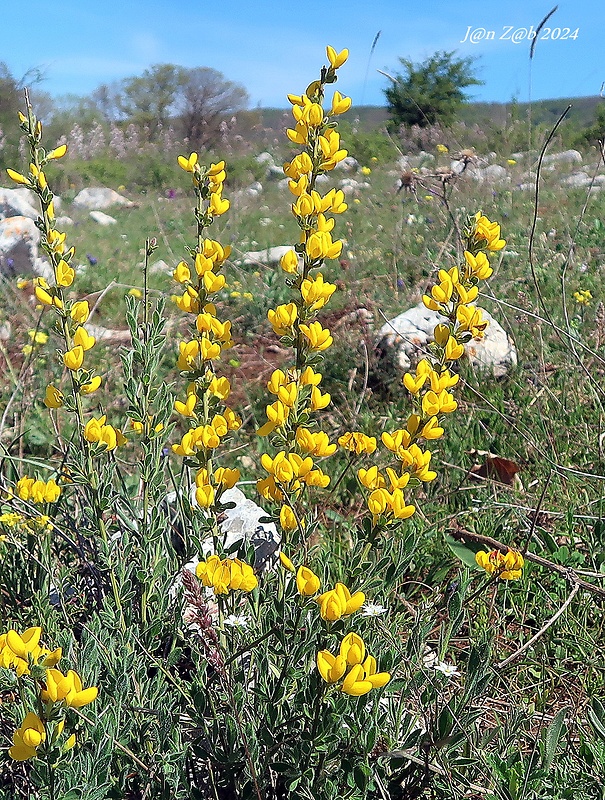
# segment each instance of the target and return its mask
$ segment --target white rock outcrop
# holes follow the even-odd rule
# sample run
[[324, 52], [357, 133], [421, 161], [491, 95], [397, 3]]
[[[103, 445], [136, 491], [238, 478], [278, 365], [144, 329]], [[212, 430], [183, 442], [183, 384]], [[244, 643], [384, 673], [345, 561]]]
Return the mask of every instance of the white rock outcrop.
[[[432, 341], [435, 326], [443, 321], [442, 315], [428, 309], [422, 303], [404, 312], [381, 327], [377, 339], [377, 350], [401, 371], [406, 371], [425, 355], [427, 345]], [[484, 311], [483, 316], [489, 323], [482, 340], [471, 340], [466, 346], [466, 351], [470, 364], [477, 368], [488, 370], [496, 377], [503, 377], [517, 362], [517, 354], [514, 344], [502, 327], [488, 312]]]

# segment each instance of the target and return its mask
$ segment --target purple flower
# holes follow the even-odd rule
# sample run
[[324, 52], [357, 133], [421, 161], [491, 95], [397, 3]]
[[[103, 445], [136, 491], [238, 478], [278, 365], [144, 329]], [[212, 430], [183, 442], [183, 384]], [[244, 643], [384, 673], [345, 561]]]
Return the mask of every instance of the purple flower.
[[87, 252], [86, 256], [91, 266], [95, 266], [98, 262], [97, 258], [88, 253]]

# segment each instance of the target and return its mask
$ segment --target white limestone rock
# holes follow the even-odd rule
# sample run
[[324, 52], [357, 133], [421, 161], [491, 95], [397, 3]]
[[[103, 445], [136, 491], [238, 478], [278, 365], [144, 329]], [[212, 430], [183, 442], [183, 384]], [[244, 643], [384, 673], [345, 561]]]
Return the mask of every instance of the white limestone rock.
[[35, 198], [30, 190], [23, 191], [18, 189], [0, 189], [0, 219], [7, 219], [13, 217], [25, 217], [35, 221], [41, 215], [35, 204]]
[[547, 165], [552, 164], [581, 164], [583, 159], [581, 153], [573, 148], [559, 153], [546, 154], [543, 159], [543, 164]]
[[116, 224], [117, 220], [113, 217], [101, 211], [89, 211], [89, 217], [102, 226], [108, 226]]
[[38, 254], [39, 231], [30, 217], [22, 216], [13, 216], [6, 219], [0, 220], [0, 275], [7, 277], [12, 277], [16, 275], [24, 275], [28, 276], [40, 274]]
[[[392, 363], [401, 372], [406, 371], [425, 355], [427, 344], [433, 340], [433, 333], [435, 326], [443, 321], [442, 315], [427, 309], [421, 301], [418, 305], [404, 312], [384, 325], [378, 333], [377, 350], [388, 363]], [[496, 377], [503, 377], [517, 362], [517, 354], [514, 344], [500, 325], [488, 312], [484, 311], [483, 316], [489, 323], [482, 340], [472, 340], [465, 346], [469, 361], [476, 368], [488, 370]]]
[[73, 205], [84, 209], [93, 210], [100, 210], [108, 208], [114, 205], [120, 205], [124, 207], [133, 207], [135, 204], [112, 189], [101, 187], [90, 187], [82, 190], [77, 194], [73, 201]]
[[293, 249], [291, 245], [275, 246], [259, 251], [251, 251], [244, 254], [241, 260], [242, 265], [259, 265], [274, 266], [278, 265], [281, 259], [285, 253]]

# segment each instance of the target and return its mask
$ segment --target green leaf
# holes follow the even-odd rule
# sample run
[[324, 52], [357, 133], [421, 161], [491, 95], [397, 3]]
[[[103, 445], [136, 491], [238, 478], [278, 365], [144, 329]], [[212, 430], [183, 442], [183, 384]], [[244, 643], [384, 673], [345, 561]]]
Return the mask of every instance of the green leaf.
[[599, 699], [593, 698], [591, 702], [591, 706], [588, 710], [588, 718], [596, 734], [605, 742], [605, 708]]
[[564, 707], [557, 714], [545, 732], [543, 765], [547, 770], [551, 769], [555, 758], [560, 739], [565, 732], [564, 727], [566, 714], [568, 709]]
[[476, 553], [483, 549], [483, 546], [478, 543], [463, 543], [459, 542], [449, 535], [445, 535], [445, 542], [457, 558], [461, 560], [464, 564], [473, 569], [478, 570], [482, 569], [480, 568], [475, 559]]

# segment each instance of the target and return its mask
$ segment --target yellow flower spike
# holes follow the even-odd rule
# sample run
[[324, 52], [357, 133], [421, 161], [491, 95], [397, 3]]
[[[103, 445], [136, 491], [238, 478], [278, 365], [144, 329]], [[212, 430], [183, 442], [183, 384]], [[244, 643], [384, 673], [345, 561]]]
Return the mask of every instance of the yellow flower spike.
[[59, 408], [63, 405], [64, 395], [53, 385], [51, 384], [46, 387], [44, 402], [48, 409], [55, 409]]
[[319, 577], [308, 568], [304, 566], [300, 566], [297, 571], [296, 576], [297, 587], [299, 594], [305, 597], [310, 597], [314, 595], [319, 591], [321, 584]]
[[84, 394], [91, 394], [98, 390], [101, 386], [102, 380], [101, 376], [94, 376], [91, 381], [87, 383], [80, 386], [80, 391]]
[[79, 326], [76, 331], [73, 338], [74, 344], [82, 347], [83, 351], [88, 351], [96, 344], [96, 338], [88, 333], [85, 327]]
[[78, 301], [73, 304], [70, 310], [70, 315], [73, 320], [78, 323], [83, 324], [87, 321], [90, 314], [90, 310], [89, 306], [88, 301]]
[[84, 348], [80, 345], [76, 345], [74, 348], [63, 354], [63, 361], [65, 366], [72, 371], [76, 371], [80, 369], [82, 365], [84, 356]]
[[345, 63], [348, 58], [349, 54], [348, 49], [344, 49], [338, 53], [336, 51], [334, 48], [328, 45], [326, 48], [326, 54], [332, 68], [337, 69]]

